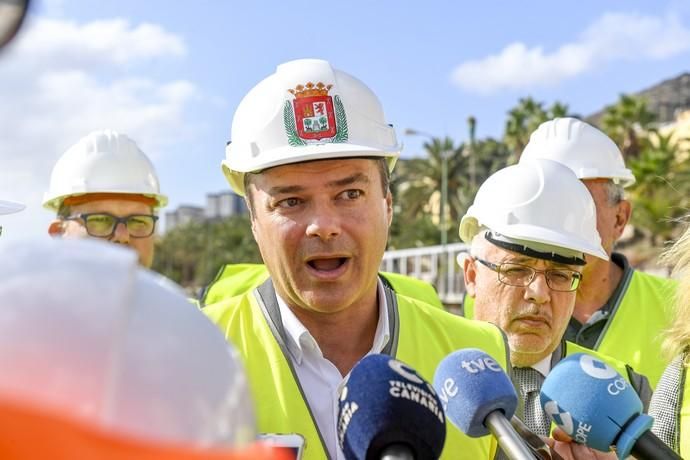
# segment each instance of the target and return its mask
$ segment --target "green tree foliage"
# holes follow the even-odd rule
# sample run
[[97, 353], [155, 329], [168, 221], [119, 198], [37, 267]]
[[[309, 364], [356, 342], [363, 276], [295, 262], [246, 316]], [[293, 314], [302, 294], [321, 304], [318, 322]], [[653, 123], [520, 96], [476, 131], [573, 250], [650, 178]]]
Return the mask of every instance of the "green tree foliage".
[[189, 223], [175, 228], [165, 234], [156, 244], [156, 252], [153, 269], [186, 287], [197, 288], [208, 284], [223, 265], [228, 263], [261, 262], [259, 251], [252, 234], [248, 216], [235, 216], [228, 219]]
[[621, 94], [617, 103], [606, 108], [602, 121], [602, 129], [614, 140], [621, 150], [626, 160], [638, 156], [642, 147], [642, 141], [640, 138], [644, 139], [656, 119], [656, 115], [648, 110], [646, 101], [641, 98], [625, 94]]
[[[422, 159], [402, 160], [403, 164], [394, 181], [396, 194], [395, 199], [402, 219], [409, 221], [423, 215], [427, 215], [435, 225], [439, 225], [440, 219], [440, 207], [442, 176], [444, 155], [447, 163], [448, 195], [449, 202], [445, 210], [445, 219], [449, 229], [452, 228], [452, 223], [457, 221], [460, 210], [452, 192], [462, 186], [461, 182], [466, 182], [467, 164], [466, 159], [462, 155], [463, 146], [456, 146], [451, 138], [432, 138], [430, 142], [423, 143], [427, 157]], [[452, 237], [452, 232], [448, 231], [449, 237]], [[440, 235], [436, 242], [440, 243]]]
[[536, 101], [530, 96], [519, 99], [517, 106], [508, 111], [508, 117], [506, 121], [503, 141], [512, 152], [512, 157], [511, 162], [517, 162], [528, 141], [531, 134], [540, 124], [552, 118], [568, 116], [569, 111], [568, 106], [557, 101], [548, 108], [544, 108], [544, 103]]
[[[391, 246], [396, 248], [413, 247], [440, 243], [439, 218], [439, 206], [441, 189], [442, 155], [447, 154], [448, 190], [448, 204], [446, 218], [448, 225], [448, 242], [460, 241], [457, 231], [460, 220], [471, 204], [479, 186], [489, 175], [507, 165], [511, 151], [502, 143], [491, 138], [476, 141], [473, 147], [469, 144], [455, 145], [451, 138], [432, 138], [424, 145], [426, 158], [400, 159], [392, 184], [397, 221], [405, 224], [400, 227], [393, 227], [391, 231]], [[416, 232], [416, 237], [404, 235], [398, 231], [408, 233]], [[401, 243], [413, 243], [406, 247]]]
[[672, 139], [672, 133], [663, 135], [654, 130], [637, 134], [638, 151], [636, 156], [627, 160], [627, 165], [636, 177], [636, 182], [629, 191], [629, 198], [633, 204], [632, 223], [639, 232], [643, 234], [652, 246], [660, 247], [666, 242], [676, 237], [679, 227], [676, 222], [687, 213], [690, 206], [690, 166], [678, 143]]
[[433, 223], [431, 217], [428, 213], [422, 213], [414, 219], [405, 218], [400, 211], [405, 206], [396, 206], [396, 210], [391, 227], [387, 250], [392, 250], [429, 246], [439, 244], [439, 230], [438, 225]]

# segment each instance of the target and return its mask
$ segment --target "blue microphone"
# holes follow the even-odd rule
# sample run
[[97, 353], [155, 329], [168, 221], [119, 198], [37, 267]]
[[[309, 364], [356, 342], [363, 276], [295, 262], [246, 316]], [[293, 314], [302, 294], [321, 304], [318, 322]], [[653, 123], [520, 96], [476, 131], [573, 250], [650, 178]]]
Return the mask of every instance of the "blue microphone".
[[540, 399], [543, 409], [560, 428], [577, 442], [604, 452], [609, 451], [611, 446], [616, 446], [616, 452], [619, 459], [626, 458], [631, 454], [640, 459], [681, 459], [673, 451], [649, 431], [653, 422], [652, 417], [642, 414], [643, 406], [637, 394], [629, 383], [614, 369], [601, 360], [584, 353], [578, 353], [567, 357], [552, 369], [541, 388]]
[[435, 459], [441, 456], [446, 436], [445, 417], [440, 401], [432, 386], [413, 369], [404, 363], [386, 355], [376, 354], [366, 356], [354, 366], [340, 395], [337, 433], [340, 445], [347, 460], [382, 459]]
[[471, 437], [479, 437], [492, 433], [504, 453], [511, 459], [531, 460], [535, 457], [509, 422], [515, 411], [518, 403], [517, 396], [513, 384], [498, 363], [483, 350], [467, 348], [452, 353], [444, 358], [437, 368], [434, 377], [434, 385], [449, 420], [464, 433]]

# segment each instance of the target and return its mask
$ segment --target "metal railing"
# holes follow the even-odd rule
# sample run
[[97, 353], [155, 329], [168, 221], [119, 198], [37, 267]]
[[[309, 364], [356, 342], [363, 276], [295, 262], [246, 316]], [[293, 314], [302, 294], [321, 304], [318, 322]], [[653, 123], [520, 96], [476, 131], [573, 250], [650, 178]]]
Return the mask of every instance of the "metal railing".
[[452, 244], [388, 251], [384, 253], [380, 270], [412, 276], [430, 283], [435, 287], [442, 302], [447, 305], [461, 305], [465, 289], [462, 269], [456, 261], [458, 254], [468, 251], [468, 246], [463, 243], [452, 243]]

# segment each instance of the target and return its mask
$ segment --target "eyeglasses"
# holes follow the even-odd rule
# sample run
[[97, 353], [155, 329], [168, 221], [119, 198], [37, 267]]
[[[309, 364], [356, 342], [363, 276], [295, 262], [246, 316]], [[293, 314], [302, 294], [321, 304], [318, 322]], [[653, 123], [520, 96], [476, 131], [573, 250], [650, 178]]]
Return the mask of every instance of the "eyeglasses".
[[85, 213], [65, 218], [65, 220], [82, 220], [87, 232], [90, 236], [101, 238], [110, 238], [114, 234], [117, 227], [120, 223], [124, 224], [131, 238], [146, 238], [153, 234], [158, 216], [154, 215], [134, 214], [121, 217], [118, 217], [108, 213]]
[[493, 271], [497, 273], [499, 281], [504, 284], [512, 286], [523, 287], [530, 285], [538, 273], [543, 273], [545, 277], [548, 287], [555, 291], [568, 292], [574, 291], [578, 288], [582, 278], [582, 273], [574, 270], [564, 269], [556, 269], [538, 270], [532, 267], [524, 265], [512, 263], [506, 263], [496, 264], [474, 257], [475, 260]]

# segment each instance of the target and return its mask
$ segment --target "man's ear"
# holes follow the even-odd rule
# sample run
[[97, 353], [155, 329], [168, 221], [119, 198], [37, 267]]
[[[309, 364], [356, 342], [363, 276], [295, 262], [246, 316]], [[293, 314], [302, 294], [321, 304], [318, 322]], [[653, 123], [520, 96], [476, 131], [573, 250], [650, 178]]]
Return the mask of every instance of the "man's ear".
[[458, 256], [458, 263], [462, 265], [463, 271], [465, 287], [468, 296], [475, 298], [476, 292], [476, 278], [477, 272], [475, 263], [471, 256], [466, 253], [464, 253]]
[[616, 214], [615, 229], [615, 236], [617, 240], [622, 234], [625, 228], [631, 217], [632, 209], [631, 203], [627, 200], [622, 200], [617, 206]]
[[48, 228], [48, 232], [50, 236], [54, 237], [58, 237], [62, 235], [64, 232], [64, 221], [63, 221], [59, 219], [54, 219], [50, 224]]

